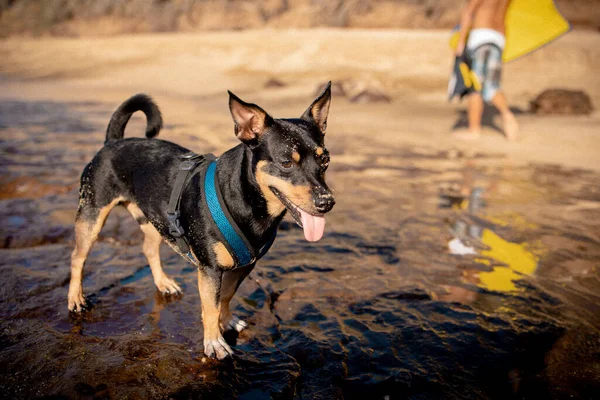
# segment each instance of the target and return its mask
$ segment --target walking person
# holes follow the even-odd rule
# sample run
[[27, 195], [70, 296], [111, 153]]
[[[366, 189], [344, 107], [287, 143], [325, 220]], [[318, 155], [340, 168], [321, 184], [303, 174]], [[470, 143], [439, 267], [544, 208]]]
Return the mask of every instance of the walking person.
[[476, 139], [480, 137], [482, 115], [484, 107], [484, 102], [493, 104], [498, 110], [502, 117], [504, 134], [508, 140], [514, 140], [518, 137], [519, 128], [516, 118], [509, 108], [506, 97], [500, 89], [500, 85], [502, 65], [502, 55], [505, 45], [505, 19], [507, 10], [512, 0], [469, 0], [462, 14], [456, 55], [461, 56], [465, 50], [472, 61], [472, 70], [477, 76], [481, 84], [481, 89], [468, 95], [468, 130], [464, 132], [458, 132], [453, 135], [460, 139]]

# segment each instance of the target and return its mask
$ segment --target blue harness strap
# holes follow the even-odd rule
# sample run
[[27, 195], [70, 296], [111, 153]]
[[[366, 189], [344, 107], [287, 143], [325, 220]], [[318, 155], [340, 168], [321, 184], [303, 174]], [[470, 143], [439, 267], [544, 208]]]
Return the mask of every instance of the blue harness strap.
[[179, 207], [183, 189], [190, 173], [194, 174], [199, 163], [209, 163], [206, 169], [201, 168], [204, 182], [204, 196], [207, 208], [218, 230], [221, 234], [224, 244], [235, 260], [235, 267], [241, 267], [250, 265], [262, 257], [270, 248], [276, 238], [277, 228], [271, 237], [263, 247], [258, 250], [258, 254], [256, 254], [253, 247], [248, 241], [230, 214], [225, 204], [220, 191], [216, 176], [217, 162], [212, 154], [201, 156], [191, 152], [181, 156], [184, 161], [180, 164], [178, 174], [172, 192], [167, 212], [167, 217], [169, 221], [170, 234], [174, 237], [181, 254], [194, 264], [199, 265], [190, 249], [184, 230], [179, 221], [180, 213]]
[[252, 246], [247, 240], [229, 213], [224, 203], [217, 181], [216, 173], [217, 167], [217, 160], [210, 163], [206, 171], [204, 179], [204, 194], [208, 208], [215, 224], [225, 240], [225, 244], [237, 261], [236, 267], [241, 267], [246, 266], [263, 257], [273, 244], [277, 234], [277, 229], [274, 230], [273, 234], [266, 244], [256, 254]]
[[206, 201], [210, 212], [215, 223], [223, 236], [233, 251], [241, 267], [247, 265], [254, 261], [254, 255], [251, 248], [233, 226], [231, 221], [225, 214], [219, 198], [218, 188], [216, 185], [216, 168], [217, 164], [214, 160], [208, 167], [205, 177], [204, 188]]

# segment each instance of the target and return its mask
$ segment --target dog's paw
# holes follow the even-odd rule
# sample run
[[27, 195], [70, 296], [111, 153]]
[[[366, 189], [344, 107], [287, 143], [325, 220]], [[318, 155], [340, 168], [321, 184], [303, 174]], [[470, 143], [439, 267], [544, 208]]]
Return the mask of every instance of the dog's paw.
[[248, 327], [248, 325], [245, 321], [238, 318], [239, 317], [232, 316], [231, 320], [227, 323], [226, 328], [229, 330], [234, 330], [238, 332], [240, 332]]
[[182, 290], [178, 284], [172, 279], [164, 275], [159, 281], [155, 281], [156, 286], [160, 292], [166, 295], [173, 294], [178, 294], [182, 293]]
[[231, 331], [240, 332], [248, 327], [248, 323], [235, 316], [234, 316], [230, 312], [226, 313], [222, 313], [221, 316], [220, 323], [221, 331], [224, 332]]
[[233, 351], [221, 335], [217, 340], [204, 340], [204, 352], [207, 357], [215, 357], [220, 360], [233, 355]]
[[68, 307], [69, 311], [74, 312], [81, 312], [85, 310], [87, 302], [85, 297], [81, 291], [77, 293], [69, 294], [68, 299]]

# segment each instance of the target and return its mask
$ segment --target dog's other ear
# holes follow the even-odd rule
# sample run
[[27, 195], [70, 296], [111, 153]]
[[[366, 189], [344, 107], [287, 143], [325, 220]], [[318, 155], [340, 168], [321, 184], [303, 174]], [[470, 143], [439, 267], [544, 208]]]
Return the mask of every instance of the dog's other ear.
[[238, 139], [244, 143], [251, 146], [257, 145], [259, 140], [267, 128], [271, 125], [272, 119], [264, 110], [255, 104], [247, 103], [243, 101], [230, 91], [228, 91], [230, 96], [229, 101], [229, 106], [232, 117], [235, 124], [235, 133]]
[[320, 95], [318, 96], [304, 113], [301, 118], [316, 123], [322, 133], [325, 134], [327, 126], [327, 119], [329, 111], [331, 99], [331, 81], [329, 81]]

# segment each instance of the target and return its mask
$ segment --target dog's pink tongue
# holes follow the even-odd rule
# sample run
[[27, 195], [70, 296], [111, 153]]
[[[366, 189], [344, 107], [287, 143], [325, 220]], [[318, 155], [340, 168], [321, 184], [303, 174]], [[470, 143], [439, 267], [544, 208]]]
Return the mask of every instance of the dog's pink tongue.
[[304, 233], [306, 240], [311, 242], [315, 242], [321, 239], [323, 235], [325, 226], [325, 218], [322, 216], [314, 216], [309, 214], [305, 212], [300, 209], [297, 209], [300, 211], [301, 217]]

